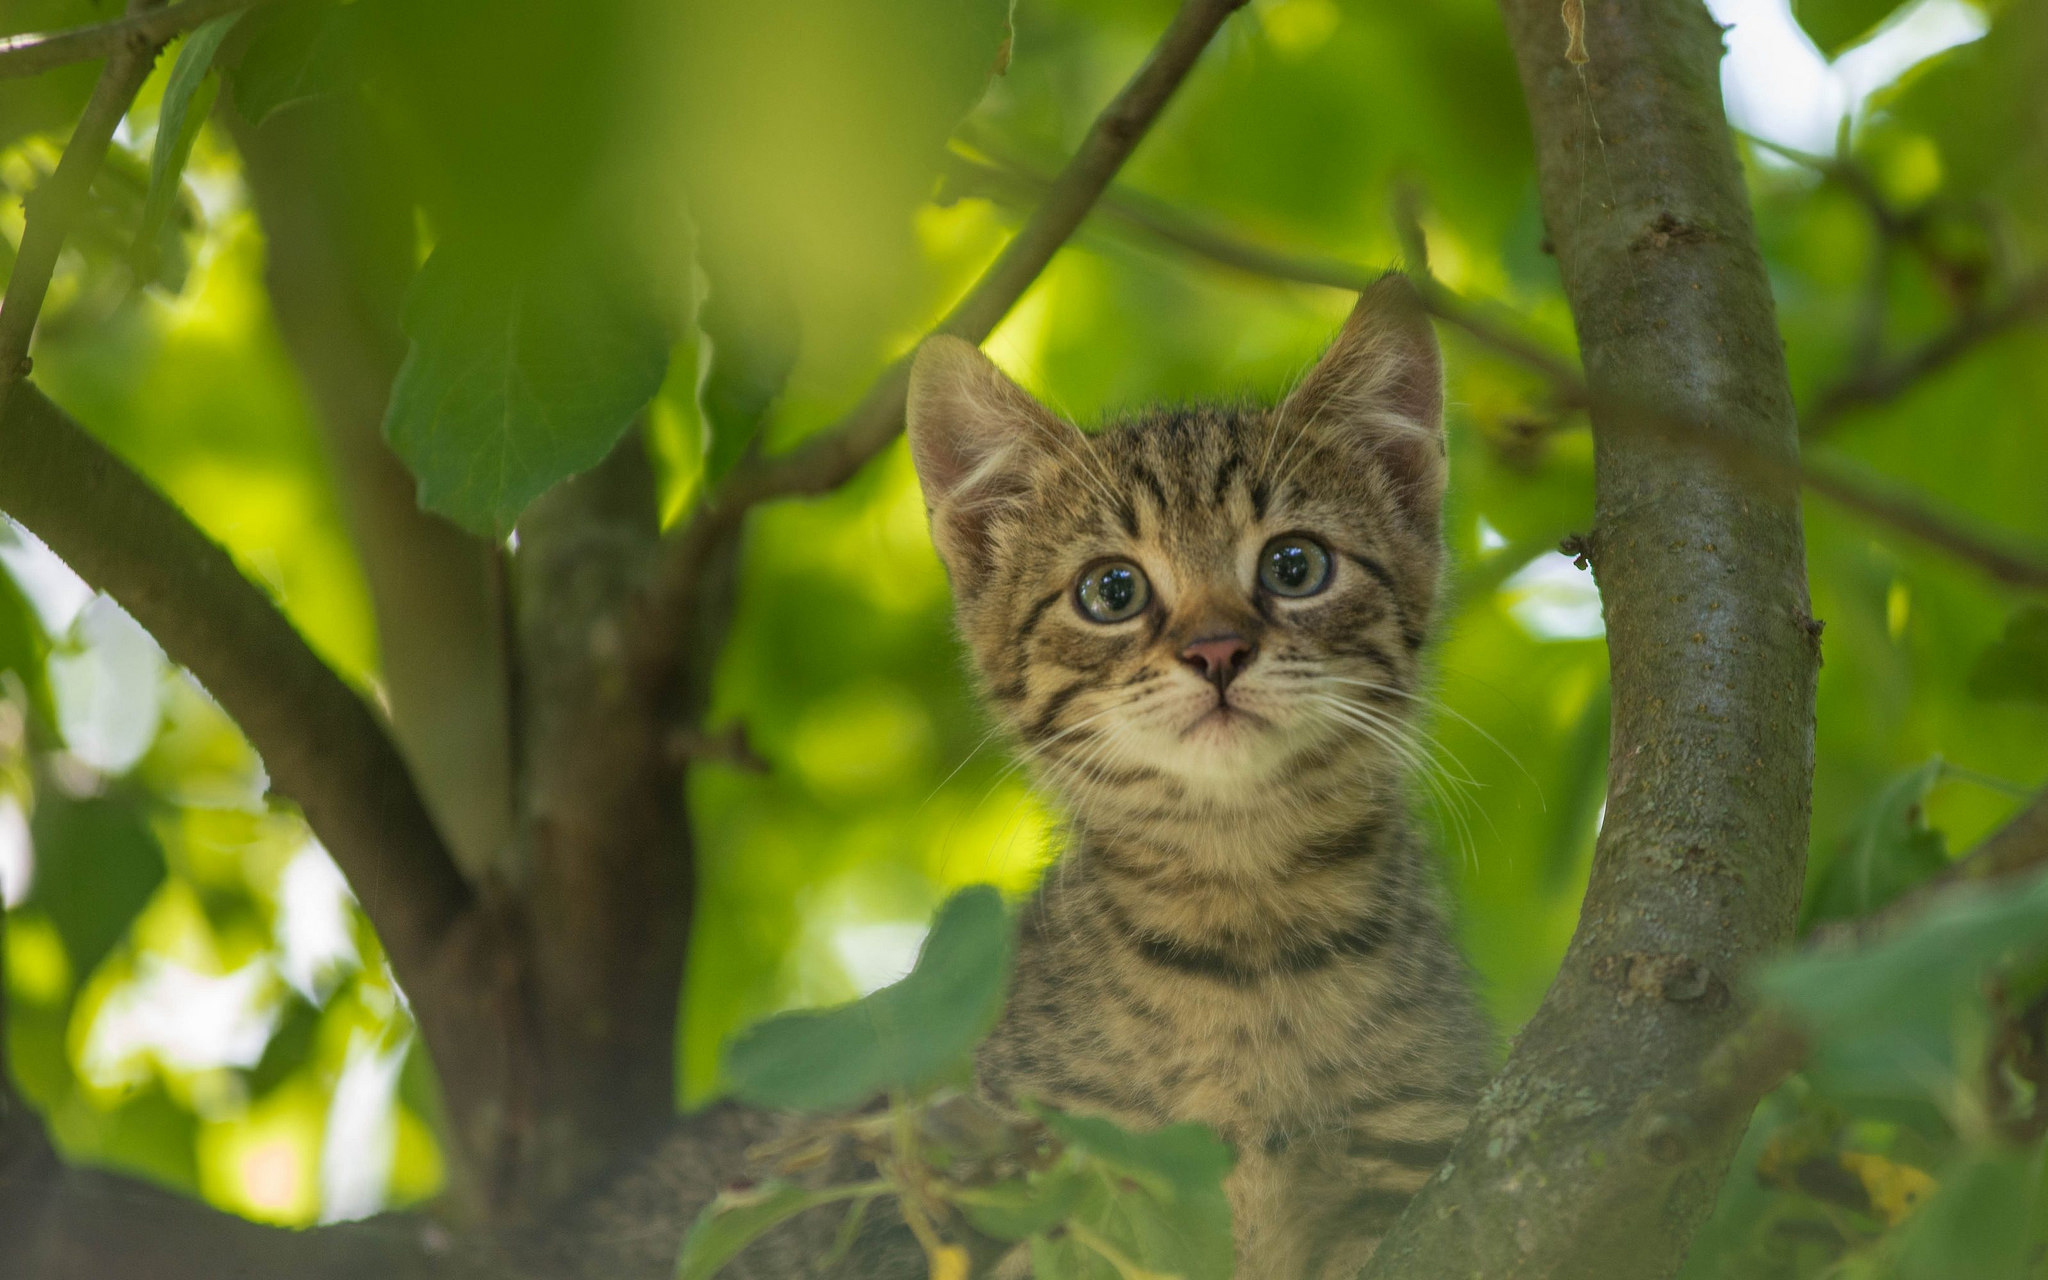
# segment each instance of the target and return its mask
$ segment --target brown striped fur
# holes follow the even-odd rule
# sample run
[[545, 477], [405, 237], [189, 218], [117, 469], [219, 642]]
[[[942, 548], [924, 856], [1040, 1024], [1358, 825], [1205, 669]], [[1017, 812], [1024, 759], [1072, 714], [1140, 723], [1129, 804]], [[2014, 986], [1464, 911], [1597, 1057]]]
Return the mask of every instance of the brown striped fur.
[[[1069, 846], [1024, 914], [1019, 970], [1005, 1016], [979, 1058], [983, 1086], [999, 1098], [1031, 1096], [1142, 1126], [1203, 1120], [1234, 1144], [1240, 1161], [1229, 1182], [1244, 1280], [1314, 1280], [1351, 1275], [1462, 1130], [1488, 1061], [1486, 1034], [1439, 908], [1433, 857], [1405, 812], [1411, 739], [1443, 561], [1441, 371], [1433, 335], [1406, 281], [1391, 275], [1367, 293], [1329, 353], [1280, 406], [1154, 409], [1087, 435], [1054, 418], [965, 342], [930, 340], [913, 367], [908, 428], [939, 546], [955, 588], [958, 621], [991, 704], [1064, 809]], [[1259, 588], [1256, 561], [1268, 538], [1307, 533], [1331, 550], [1333, 578], [1319, 595], [1290, 599]], [[1107, 556], [1134, 561], [1151, 581], [1152, 601], [1134, 619], [1105, 626], [1077, 607], [1077, 576]], [[1181, 658], [1190, 641], [1226, 633], [1257, 646], [1240, 676], [1221, 690]]]

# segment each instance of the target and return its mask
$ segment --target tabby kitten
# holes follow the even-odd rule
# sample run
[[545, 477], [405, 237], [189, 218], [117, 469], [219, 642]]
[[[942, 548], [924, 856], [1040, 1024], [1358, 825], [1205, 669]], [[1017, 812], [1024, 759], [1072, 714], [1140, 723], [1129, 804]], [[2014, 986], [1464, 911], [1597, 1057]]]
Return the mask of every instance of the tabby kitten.
[[1026, 1095], [1144, 1128], [1190, 1119], [1212, 1125], [1239, 1153], [1229, 1184], [1243, 1280], [1309, 1280], [1352, 1275], [1460, 1134], [1485, 1073], [1488, 1040], [1438, 904], [1432, 856], [1405, 811], [1410, 734], [1444, 557], [1439, 515], [1445, 483], [1441, 366], [1432, 329], [1407, 281], [1391, 274], [1366, 291], [1331, 349], [1278, 408], [1156, 409], [1087, 436], [1054, 417], [965, 341], [934, 337], [917, 354], [909, 391], [909, 440], [964, 634], [991, 703], [1065, 809], [1069, 847], [1023, 915], [1018, 971], [1005, 1015], [978, 1059], [982, 1086], [1001, 1101]]

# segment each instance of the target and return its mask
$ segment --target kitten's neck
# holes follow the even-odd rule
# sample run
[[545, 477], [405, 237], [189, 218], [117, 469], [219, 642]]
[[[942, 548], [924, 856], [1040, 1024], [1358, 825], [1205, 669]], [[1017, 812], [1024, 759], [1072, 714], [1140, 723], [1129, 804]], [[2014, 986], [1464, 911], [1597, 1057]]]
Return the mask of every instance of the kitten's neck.
[[1082, 794], [1065, 797], [1074, 846], [1099, 858], [1153, 870], [1154, 875], [1178, 874], [1248, 885], [1296, 877], [1304, 867], [1332, 860], [1334, 850], [1349, 850], [1387, 828], [1405, 827], [1406, 812], [1399, 770], [1377, 761], [1352, 761], [1352, 768], [1297, 777], [1229, 795], [1200, 791], [1188, 784], [1173, 783], [1154, 791], [1121, 790], [1105, 796]]
[[1236, 939], [1254, 948], [1339, 929], [1362, 915], [1379, 912], [1415, 882], [1424, 851], [1396, 800], [1341, 829], [1286, 845], [1270, 844], [1255, 859], [1234, 848], [1204, 859], [1155, 839], [1076, 828], [1069, 850], [1047, 878], [1046, 893], [1055, 899], [1071, 895], [1113, 903], [1117, 920], [1149, 937], [1171, 939]]

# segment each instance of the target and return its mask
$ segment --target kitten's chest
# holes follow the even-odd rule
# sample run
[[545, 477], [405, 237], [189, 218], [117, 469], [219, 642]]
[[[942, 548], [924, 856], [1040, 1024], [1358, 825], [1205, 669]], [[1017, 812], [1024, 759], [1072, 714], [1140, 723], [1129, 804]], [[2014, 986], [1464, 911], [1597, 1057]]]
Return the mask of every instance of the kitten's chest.
[[1342, 1111], [1372, 1050], [1371, 1006], [1383, 996], [1385, 982], [1362, 965], [1335, 966], [1315, 974], [1245, 983], [1162, 970], [1113, 954], [1097, 954], [1089, 964], [1037, 963], [1027, 955], [1011, 1012], [991, 1049], [990, 1065], [1012, 1093], [1029, 1093], [1066, 1106], [1109, 1113], [1143, 1126], [1190, 1120], [1208, 1124], [1242, 1150], [1258, 1149]]

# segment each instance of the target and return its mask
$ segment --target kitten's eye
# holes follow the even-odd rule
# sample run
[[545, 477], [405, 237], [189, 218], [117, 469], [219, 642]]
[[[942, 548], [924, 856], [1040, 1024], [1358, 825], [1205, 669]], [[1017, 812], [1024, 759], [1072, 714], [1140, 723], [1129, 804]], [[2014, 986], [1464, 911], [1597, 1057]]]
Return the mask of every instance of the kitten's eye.
[[1076, 600], [1083, 613], [1092, 620], [1103, 623], [1115, 623], [1130, 619], [1143, 610], [1149, 600], [1149, 584], [1143, 572], [1132, 562], [1118, 560], [1099, 563], [1084, 571], [1076, 586]]
[[1270, 541], [1261, 553], [1258, 576], [1261, 586], [1279, 596], [1300, 597], [1312, 595], [1323, 589], [1330, 577], [1330, 558], [1328, 552], [1316, 541], [1301, 535], [1284, 535]]

